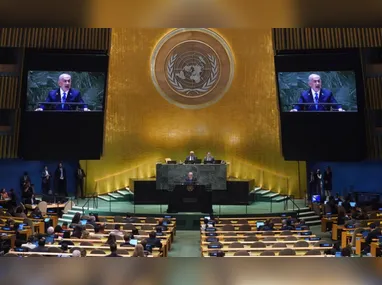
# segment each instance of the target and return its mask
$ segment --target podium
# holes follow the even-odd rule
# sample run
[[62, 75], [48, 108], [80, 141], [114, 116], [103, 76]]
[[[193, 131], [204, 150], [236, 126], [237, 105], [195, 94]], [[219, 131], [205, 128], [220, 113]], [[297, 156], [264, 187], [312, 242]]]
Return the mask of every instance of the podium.
[[184, 183], [182, 184], [171, 185], [172, 191], [169, 191], [169, 201], [168, 206], [167, 213], [190, 212], [196, 212], [207, 213], [209, 214], [213, 212], [212, 207], [212, 193], [209, 185], [203, 185], [195, 183], [191, 184]]

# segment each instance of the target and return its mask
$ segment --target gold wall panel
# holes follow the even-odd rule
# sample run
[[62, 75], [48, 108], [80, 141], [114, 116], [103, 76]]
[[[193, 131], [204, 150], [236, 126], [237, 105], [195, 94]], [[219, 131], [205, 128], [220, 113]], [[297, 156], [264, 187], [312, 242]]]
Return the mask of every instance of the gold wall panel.
[[194, 110], [182, 109], [167, 102], [156, 90], [151, 80], [150, 69], [150, 58], [155, 45], [169, 29], [139, 29], [113, 29], [109, 75], [104, 148], [103, 158], [99, 161], [87, 161], [87, 191], [103, 193], [127, 186], [130, 178], [147, 178], [155, 176], [155, 163], [167, 157], [178, 160], [183, 160], [191, 149], [202, 158], [210, 150], [214, 156], [230, 162], [229, 176], [240, 178], [255, 178], [257, 184], [285, 194], [304, 195], [298, 185], [305, 185], [305, 175], [299, 178], [299, 173], [305, 173], [305, 164], [294, 162], [285, 162], [281, 154], [279, 127], [279, 116], [276, 98], [275, 79], [273, 58], [272, 29], [215, 29], [232, 47], [235, 59], [235, 75], [231, 87], [222, 99], [214, 105], [204, 109]]

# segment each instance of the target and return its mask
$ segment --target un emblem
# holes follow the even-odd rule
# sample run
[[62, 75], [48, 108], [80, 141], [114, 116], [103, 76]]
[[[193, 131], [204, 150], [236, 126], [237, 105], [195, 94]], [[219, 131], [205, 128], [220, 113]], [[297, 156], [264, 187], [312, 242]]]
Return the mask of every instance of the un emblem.
[[220, 35], [208, 29], [176, 29], [165, 35], [155, 47], [151, 60], [151, 72], [153, 81], [155, 86], [161, 95], [169, 102], [183, 108], [196, 109], [203, 108], [215, 103], [221, 99], [230, 86], [233, 78], [234, 68], [233, 57], [230, 49], [228, 45]]

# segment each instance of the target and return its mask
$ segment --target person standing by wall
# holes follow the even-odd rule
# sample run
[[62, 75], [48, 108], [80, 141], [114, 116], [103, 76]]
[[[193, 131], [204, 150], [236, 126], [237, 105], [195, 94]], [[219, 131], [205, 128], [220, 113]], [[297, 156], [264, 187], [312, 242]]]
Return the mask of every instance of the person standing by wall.
[[323, 185], [326, 197], [330, 197], [331, 196], [332, 186], [332, 172], [330, 167], [329, 165], [324, 173], [323, 178]]

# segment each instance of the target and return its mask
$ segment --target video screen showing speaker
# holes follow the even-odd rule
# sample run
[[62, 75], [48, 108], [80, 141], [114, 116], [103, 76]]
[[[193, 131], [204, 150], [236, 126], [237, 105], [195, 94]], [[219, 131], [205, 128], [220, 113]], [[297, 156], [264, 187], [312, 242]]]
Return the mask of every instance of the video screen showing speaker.
[[362, 160], [365, 155], [365, 133], [363, 108], [364, 104], [364, 91], [362, 65], [360, 49], [339, 49], [337, 50], [305, 50], [283, 51], [276, 52], [275, 58], [276, 82], [281, 124], [282, 151], [285, 160], [351, 161]]
[[66, 50], [52, 50], [26, 49], [23, 66], [22, 100], [21, 129], [19, 145], [19, 155], [27, 160], [56, 159], [99, 159], [102, 153], [103, 143], [105, 102], [106, 98], [108, 66], [109, 57], [106, 51]]
[[75, 111], [83, 111], [102, 112], [104, 108], [104, 100], [106, 76], [105, 72], [71, 71], [52, 71], [28, 70], [27, 89], [27, 96], [26, 111], [55, 111], [53, 112], [64, 111], [68, 112]]
[[358, 112], [356, 80], [355, 71], [304, 71], [302, 72], [280, 72], [277, 74], [280, 105], [281, 112], [333, 112], [337, 111], [344, 112]]

